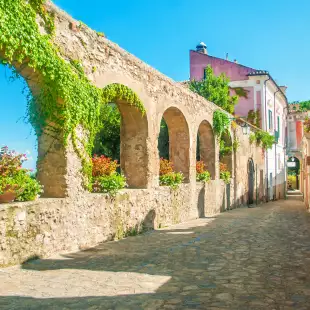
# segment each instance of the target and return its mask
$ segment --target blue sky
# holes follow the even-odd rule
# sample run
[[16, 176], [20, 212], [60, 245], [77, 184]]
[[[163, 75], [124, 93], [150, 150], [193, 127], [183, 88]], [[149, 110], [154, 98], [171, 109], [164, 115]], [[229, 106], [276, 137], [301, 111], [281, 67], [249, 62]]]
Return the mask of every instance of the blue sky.
[[[310, 99], [310, 59], [309, 55], [310, 47], [309, 33], [310, 29], [310, 0], [275, 0], [271, 1], [264, 0], [256, 1], [240, 0], [236, 1], [224, 0], [220, 1], [202, 0], [158, 0], [154, 1], [144, 0], [120, 0], [116, 1], [104, 0], [55, 0], [54, 2], [75, 18], [82, 21], [95, 30], [104, 32], [108, 38], [163, 73], [176, 80], [184, 80], [189, 78], [189, 50], [194, 48], [201, 41], [205, 42], [211, 55], [224, 58], [227, 52], [230, 60], [237, 59], [239, 63], [255, 68], [268, 70], [279, 84], [288, 86], [287, 94], [289, 101]], [[24, 124], [22, 120], [26, 110], [26, 102], [22, 92], [22, 83], [18, 81], [12, 83], [8, 82], [9, 71], [0, 66], [0, 105], [1, 109], [0, 134], [0, 145], [4, 144], [20, 152], [30, 151], [32, 159], [28, 163], [28, 167], [34, 167], [36, 158], [36, 138], [31, 132], [31, 125]]]

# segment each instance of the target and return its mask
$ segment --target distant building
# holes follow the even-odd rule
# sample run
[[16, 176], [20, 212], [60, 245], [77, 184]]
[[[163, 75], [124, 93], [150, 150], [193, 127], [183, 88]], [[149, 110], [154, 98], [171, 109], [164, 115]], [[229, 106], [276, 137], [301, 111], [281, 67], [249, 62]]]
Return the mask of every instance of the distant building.
[[286, 86], [279, 86], [271, 76], [268, 71], [251, 68], [240, 64], [235, 60], [233, 62], [228, 60], [228, 55], [223, 59], [209, 55], [206, 44], [202, 42], [197, 45], [195, 50], [190, 50], [190, 79], [201, 80], [205, 77], [205, 69], [209, 64], [212, 68], [215, 75], [219, 75], [224, 72], [230, 79], [230, 86], [233, 94], [239, 88], [247, 95], [239, 97], [239, 101], [235, 108], [235, 115], [243, 117], [247, 117], [250, 111], [258, 112], [261, 120], [259, 126], [264, 130], [277, 137], [277, 144], [265, 154], [267, 176], [265, 174], [266, 186], [266, 192], [268, 189], [268, 200], [283, 198], [285, 194], [286, 175], [285, 158], [286, 153], [285, 149], [287, 126], [286, 118], [288, 106], [286, 95]]

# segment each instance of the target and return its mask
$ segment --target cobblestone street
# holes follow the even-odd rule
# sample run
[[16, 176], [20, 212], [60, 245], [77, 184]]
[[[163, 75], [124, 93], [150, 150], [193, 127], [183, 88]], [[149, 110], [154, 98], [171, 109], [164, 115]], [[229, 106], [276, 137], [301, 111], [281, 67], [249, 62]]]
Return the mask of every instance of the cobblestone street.
[[306, 212], [302, 202], [290, 200], [270, 203], [254, 208], [242, 208], [223, 213], [215, 217], [200, 219], [115, 242], [104, 243], [90, 250], [29, 262], [23, 265], [0, 269], [0, 309], [186, 309], [310, 309], [310, 214]]

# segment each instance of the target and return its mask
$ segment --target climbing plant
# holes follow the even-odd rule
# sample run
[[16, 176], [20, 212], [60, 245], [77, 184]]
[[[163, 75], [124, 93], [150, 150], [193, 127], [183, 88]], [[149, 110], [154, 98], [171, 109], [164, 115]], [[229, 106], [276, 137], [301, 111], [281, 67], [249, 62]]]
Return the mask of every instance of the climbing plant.
[[271, 149], [274, 143], [275, 143], [275, 139], [274, 136], [270, 135], [269, 133], [262, 130], [259, 130], [255, 132], [255, 136], [256, 144], [264, 149]]
[[230, 120], [227, 114], [224, 112], [220, 110], [216, 110], [213, 114], [213, 130], [215, 135], [219, 138], [220, 138], [225, 131], [229, 128], [230, 124]]
[[234, 113], [234, 107], [238, 101], [238, 95], [230, 96], [229, 78], [223, 73], [219, 76], [215, 76], [212, 68], [209, 64], [205, 70], [205, 78], [200, 81], [192, 80], [189, 84], [189, 88], [193, 91], [204, 97], [208, 100], [212, 102], [220, 107], [226, 111], [230, 113]]
[[[134, 92], [125, 86], [117, 84], [111, 84], [102, 90], [94, 86], [85, 75], [82, 67], [77, 60], [66, 61], [60, 53], [58, 48], [54, 45], [52, 39], [55, 29], [53, 16], [44, 7], [45, 0], [18, 0], [12, 1], [0, 0], [0, 57], [2, 63], [12, 68], [16, 68], [16, 72], [23, 74], [23, 68], [30, 68], [38, 75], [36, 92], [28, 95], [27, 118], [39, 136], [43, 131], [51, 135], [56, 139], [61, 139], [64, 144], [68, 144], [68, 138], [71, 137], [75, 149], [82, 160], [84, 173], [90, 178], [91, 174], [91, 164], [90, 157], [94, 139], [96, 134], [104, 124], [101, 120], [101, 105], [122, 100], [134, 106], [144, 113], [144, 108], [142, 103]], [[87, 155], [80, 151], [77, 145], [76, 129], [81, 124], [87, 135], [86, 141], [81, 141], [85, 147]], [[45, 24], [46, 34], [41, 34], [36, 20], [37, 16], [41, 17]]]

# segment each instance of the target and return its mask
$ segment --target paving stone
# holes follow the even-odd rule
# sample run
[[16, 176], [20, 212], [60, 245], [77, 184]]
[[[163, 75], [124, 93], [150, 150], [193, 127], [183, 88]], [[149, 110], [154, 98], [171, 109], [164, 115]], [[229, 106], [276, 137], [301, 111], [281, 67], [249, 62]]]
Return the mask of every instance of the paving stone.
[[[310, 244], [310, 216], [306, 212], [302, 203], [290, 200], [268, 203], [252, 209], [242, 208], [220, 214], [215, 220], [201, 219], [180, 224], [165, 229], [115, 242], [105, 243], [89, 251], [59, 255], [46, 259], [34, 261], [24, 265], [0, 269], [0, 310], [18, 309], [136, 309], [234, 309], [238, 310], [249, 309], [309, 309], [310, 299], [310, 266], [309, 262]], [[166, 233], [165, 230], [178, 232], [175, 234]], [[179, 233], [190, 231], [194, 234]]]

